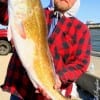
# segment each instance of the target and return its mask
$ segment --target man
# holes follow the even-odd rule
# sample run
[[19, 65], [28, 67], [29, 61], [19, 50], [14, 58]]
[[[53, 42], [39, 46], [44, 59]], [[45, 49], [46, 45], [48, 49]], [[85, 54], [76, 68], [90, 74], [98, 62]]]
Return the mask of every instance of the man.
[[[63, 95], [67, 97], [71, 97], [71, 94], [73, 82], [76, 82], [78, 78], [86, 72], [90, 59], [91, 44], [90, 39], [90, 34], [88, 29], [87, 26], [80, 21], [75, 17], [74, 16], [79, 7], [80, 1], [78, 0], [54, 0], [53, 4], [54, 4], [53, 10], [51, 7], [49, 7], [44, 10], [45, 11], [47, 26], [48, 24], [48, 32], [49, 30], [48, 37], [48, 41], [51, 53], [53, 58], [55, 69], [57, 74], [57, 78], [56, 83], [54, 87], [56, 89], [60, 89]], [[22, 99], [27, 100], [45, 100], [48, 98], [49, 98], [45, 91], [41, 89], [41, 86], [39, 89], [35, 89], [32, 84], [28, 77], [28, 76], [17, 55], [16, 50], [14, 50], [14, 51], [9, 64], [7, 74], [4, 85], [2, 85], [2, 89], [7, 91], [11, 92], [12, 95], [11, 100], [16, 100], [15, 98], [17, 98], [17, 100], [22, 100]], [[3, 16], [2, 18], [4, 18], [6, 17], [4, 11], [2, 15]], [[0, 20], [2, 23], [2, 24], [6, 22], [4, 21], [6, 20], [1, 21], [1, 16], [0, 19]], [[1, 6], [0, 9], [1, 11]]]

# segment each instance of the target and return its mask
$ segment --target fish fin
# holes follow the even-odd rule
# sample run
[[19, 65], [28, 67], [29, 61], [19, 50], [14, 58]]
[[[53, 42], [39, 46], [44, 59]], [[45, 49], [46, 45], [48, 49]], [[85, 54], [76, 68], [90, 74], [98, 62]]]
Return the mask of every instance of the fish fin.
[[15, 21], [13, 20], [17, 20], [13, 18], [11, 21], [11, 23], [10, 27], [12, 28], [12, 33], [14, 31], [18, 32], [16, 33], [18, 34], [24, 39], [26, 39], [26, 36], [24, 28], [22, 21]]
[[8, 41], [11, 41], [12, 37], [12, 33], [11, 28], [9, 23], [7, 33], [7, 37]]
[[20, 29], [20, 34], [22, 38], [26, 39], [26, 36], [23, 25], [21, 22], [19, 27]]
[[15, 29], [16, 28], [19, 35], [24, 39], [26, 39], [26, 36], [24, 28], [22, 23], [16, 23], [15, 25]]

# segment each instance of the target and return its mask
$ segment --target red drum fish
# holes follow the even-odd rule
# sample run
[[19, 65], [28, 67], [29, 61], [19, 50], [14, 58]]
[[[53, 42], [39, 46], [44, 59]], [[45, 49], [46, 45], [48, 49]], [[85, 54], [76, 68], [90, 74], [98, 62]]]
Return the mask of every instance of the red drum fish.
[[14, 42], [15, 47], [20, 59], [28, 74], [29, 78], [33, 84], [36, 88], [39, 86], [43, 88], [52, 99], [53, 100], [70, 100], [63, 96], [55, 89], [53, 87], [55, 83], [55, 79], [54, 75], [53, 64], [52, 59], [48, 45], [47, 36], [47, 27], [46, 25], [44, 12], [41, 4], [40, 0], [9, 0], [8, 3], [9, 24], [8, 29], [8, 34], [11, 34], [12, 38]]

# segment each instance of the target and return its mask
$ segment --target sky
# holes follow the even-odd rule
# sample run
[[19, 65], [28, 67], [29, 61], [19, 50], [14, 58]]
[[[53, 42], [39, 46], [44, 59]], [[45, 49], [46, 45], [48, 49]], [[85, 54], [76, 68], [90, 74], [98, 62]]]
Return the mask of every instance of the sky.
[[[100, 0], [80, 0], [80, 7], [77, 14], [76, 13], [76, 17], [80, 20], [85, 23], [88, 21], [92, 21], [96, 23], [100, 23], [100, 10], [99, 12], [100, 8]], [[50, 0], [41, 0], [43, 7], [47, 7], [49, 4]]]

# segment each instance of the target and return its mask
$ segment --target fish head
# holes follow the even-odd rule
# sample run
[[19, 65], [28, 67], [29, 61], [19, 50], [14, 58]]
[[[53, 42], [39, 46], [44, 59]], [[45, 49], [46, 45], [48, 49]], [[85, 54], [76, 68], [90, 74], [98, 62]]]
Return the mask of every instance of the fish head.
[[38, 0], [9, 0], [8, 5], [9, 11], [12, 15], [13, 13], [15, 18], [16, 17], [20, 19], [23, 19], [31, 14], [32, 14], [33, 10], [36, 10], [34, 9], [39, 6], [37, 5], [41, 2]]
[[8, 22], [10, 22], [12, 27], [14, 28], [12, 29], [16, 29], [18, 33], [20, 33], [22, 37], [25, 37], [25, 33], [23, 27], [23, 22], [27, 19], [31, 18], [32, 15], [33, 17], [35, 12], [36, 14], [37, 9], [41, 9], [42, 7], [40, 0], [9, 0], [8, 3], [8, 7], [9, 19], [10, 21]]

